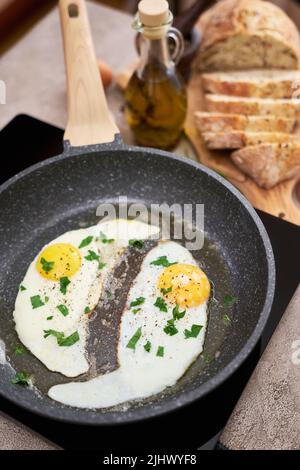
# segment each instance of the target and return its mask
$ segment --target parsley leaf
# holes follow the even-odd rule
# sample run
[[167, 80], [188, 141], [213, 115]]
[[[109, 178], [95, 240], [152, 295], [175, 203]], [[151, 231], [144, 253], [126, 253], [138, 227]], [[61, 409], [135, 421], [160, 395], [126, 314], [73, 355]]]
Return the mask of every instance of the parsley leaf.
[[154, 306], [158, 307], [160, 311], [166, 312], [168, 311], [166, 302], [165, 302], [163, 298], [159, 297], [157, 297], [156, 302], [155, 300]]
[[174, 264], [177, 264], [177, 262], [172, 262], [171, 264], [167, 258], [167, 256], [162, 256], [158, 258], [150, 263], [152, 265], [167, 267], [168, 267]]
[[100, 234], [99, 238], [102, 243], [107, 244], [113, 243], [116, 240], [114, 239], [108, 239], [106, 235], [102, 232], [100, 232]]
[[177, 303], [176, 305], [173, 309], [172, 313], [173, 315], [173, 319], [175, 320], [179, 320], [185, 316], [186, 310], [182, 311], [179, 310], [179, 306]]
[[139, 306], [140, 305], [144, 303], [145, 302], [145, 298], [143, 297], [138, 297], [138, 298], [130, 303], [130, 308], [133, 307]]
[[142, 329], [141, 328], [142, 327], [138, 328], [134, 335], [132, 337], [129, 341], [127, 345], [127, 349], [128, 348], [135, 350], [136, 345], [140, 338], [142, 333]]
[[26, 352], [25, 348], [21, 346], [16, 346], [14, 350], [14, 354], [17, 356], [19, 356], [25, 354]]
[[66, 294], [67, 290], [67, 287], [70, 283], [71, 282], [68, 277], [61, 277], [60, 280], [60, 291], [61, 293]]
[[101, 262], [100, 260], [98, 266], [98, 267], [100, 270], [104, 268], [106, 265], [106, 263]]
[[91, 311], [91, 309], [87, 306], [86, 308], [85, 306], [84, 312], [85, 314], [89, 314]]
[[20, 285], [20, 291], [25, 291], [26, 289], [27, 288], [23, 285]]
[[45, 304], [48, 303], [49, 299], [48, 295], [47, 297], [46, 295], [44, 299]]
[[49, 337], [49, 336], [53, 336], [57, 339], [58, 345], [60, 340], [61, 341], [64, 337], [64, 333], [51, 329], [47, 330], [44, 330], [44, 337], [45, 339]]
[[40, 261], [42, 265], [42, 270], [46, 272], [46, 273], [50, 272], [53, 268], [55, 263], [52, 261], [46, 261], [46, 259], [42, 257]]
[[178, 329], [175, 327], [174, 323], [174, 319], [170, 319], [172, 320], [168, 320], [167, 325], [164, 329], [164, 332], [169, 335], [172, 336], [178, 333]]
[[230, 317], [226, 314], [225, 315], [224, 313], [223, 318], [224, 323], [228, 324], [232, 322], [231, 321]]
[[69, 336], [59, 341], [59, 346], [62, 346], [67, 347], [71, 346], [77, 342], [79, 341], [79, 336], [78, 331], [76, 331]]
[[129, 245], [133, 247], [138, 249], [142, 249], [144, 246], [144, 241], [135, 239], [131, 239], [130, 241], [129, 239]]
[[164, 355], [164, 347], [162, 346], [158, 346], [158, 347], [157, 351], [156, 356], [161, 357], [165, 356]]
[[93, 236], [89, 236], [87, 237], [81, 241], [80, 246], [79, 244], [79, 248], [83, 248], [87, 246], [92, 242], [93, 238]]
[[184, 334], [186, 339], [191, 338], [196, 338], [199, 334], [201, 330], [203, 327], [203, 325], [192, 324], [191, 330], [184, 329]]
[[160, 291], [163, 295], [165, 295], [172, 291], [172, 286], [168, 287], [170, 288], [161, 288]]
[[14, 378], [11, 381], [12, 384], [29, 385], [29, 380], [30, 376], [28, 373], [24, 372], [20, 372], [16, 373]]
[[52, 320], [53, 318], [53, 316], [49, 316], [48, 318], [47, 316], [47, 320]]
[[150, 341], [146, 341], [148, 342], [144, 345], [144, 348], [146, 352], [150, 352], [151, 348], [151, 346], [152, 346]]
[[86, 256], [85, 257], [86, 260], [91, 261], [95, 261], [93, 260], [99, 261], [100, 257], [92, 250], [88, 250], [88, 253], [90, 253]]
[[131, 311], [133, 312], [131, 313], [136, 314], [141, 311], [141, 308], [136, 308]]
[[36, 295], [31, 297], [30, 298], [33, 310], [34, 309], [38, 308], [40, 307], [46, 304], [44, 304], [44, 303], [41, 299], [40, 295]]
[[60, 312], [63, 316], [67, 316], [69, 314], [69, 310], [68, 309], [65, 305], [61, 304], [62, 305], [59, 305], [56, 307]]
[[223, 299], [223, 306], [228, 307], [232, 306], [236, 301], [237, 299], [236, 297], [229, 295], [225, 295]]
[[57, 340], [58, 345], [61, 346], [71, 346], [76, 343], [79, 339], [79, 335], [77, 331], [76, 331], [66, 338], [64, 334], [65, 333], [54, 330], [50, 329], [51, 330], [44, 330], [44, 338], [46, 338], [49, 336], [54, 336]]

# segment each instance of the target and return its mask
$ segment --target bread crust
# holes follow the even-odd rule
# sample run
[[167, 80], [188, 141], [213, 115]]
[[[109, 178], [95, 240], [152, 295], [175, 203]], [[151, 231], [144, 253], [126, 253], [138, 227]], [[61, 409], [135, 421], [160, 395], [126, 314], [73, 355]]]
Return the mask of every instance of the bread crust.
[[254, 132], [236, 131], [231, 132], [221, 132], [217, 133], [209, 132], [203, 132], [202, 136], [206, 146], [210, 149], [214, 150], [219, 149], [236, 149], [247, 146], [257, 145], [265, 142], [270, 143], [276, 142], [283, 143], [291, 141], [295, 141], [300, 142], [297, 136], [285, 133], [275, 132]]
[[233, 152], [231, 156], [234, 163], [244, 172], [254, 179], [260, 187], [268, 189], [285, 180], [291, 178], [300, 173], [300, 142], [291, 142], [286, 144], [267, 143], [253, 146], [249, 146]]
[[296, 121], [295, 119], [291, 119], [272, 116], [248, 116], [240, 114], [212, 113], [198, 111], [200, 112], [195, 112], [195, 123], [200, 132], [226, 132], [237, 131], [260, 132], [280, 132], [289, 133], [293, 132]]
[[259, 98], [252, 98], [236, 97], [224, 95], [206, 94], [205, 97], [208, 112], [217, 112], [233, 114], [252, 115], [271, 115], [279, 117], [280, 116], [295, 119], [300, 115], [300, 100], [296, 99], [281, 99]]
[[[244, 69], [256, 67], [261, 68], [265, 67], [298, 69], [300, 61], [300, 54], [299, 33], [293, 21], [286, 15], [284, 11], [272, 3], [259, 0], [221, 0], [210, 10], [210, 14], [206, 16], [198, 60], [199, 68], [203, 70], [213, 70]], [[236, 37], [235, 47], [232, 46]]]
[[224, 94], [233, 96], [267, 98], [290, 98], [296, 95], [300, 84], [300, 71], [290, 71], [286, 72], [281, 70], [266, 71], [262, 70], [252, 70], [245, 73], [241, 72], [215, 73], [207, 73], [202, 75], [202, 85], [205, 92], [217, 94]]

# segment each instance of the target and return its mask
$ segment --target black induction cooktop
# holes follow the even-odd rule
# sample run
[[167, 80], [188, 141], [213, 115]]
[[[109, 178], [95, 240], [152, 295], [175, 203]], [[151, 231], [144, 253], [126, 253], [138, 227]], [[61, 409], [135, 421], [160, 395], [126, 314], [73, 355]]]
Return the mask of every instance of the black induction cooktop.
[[[300, 281], [300, 227], [257, 210], [270, 236], [275, 256], [277, 276], [276, 292], [270, 317], [261, 340], [252, 353], [238, 371], [221, 386], [208, 396], [185, 408], [162, 417], [128, 425], [100, 427], [78, 426], [60, 423], [35, 415], [16, 406], [0, 397], [0, 410], [30, 427], [65, 449], [83, 450], [88, 449], [101, 451], [105, 450], [138, 449], [144, 450], [157, 449], [196, 449], [220, 431], [226, 423], [259, 358]], [[26, 115], [17, 115], [0, 133], [1, 164], [0, 183], [32, 164], [62, 152], [63, 130]]]

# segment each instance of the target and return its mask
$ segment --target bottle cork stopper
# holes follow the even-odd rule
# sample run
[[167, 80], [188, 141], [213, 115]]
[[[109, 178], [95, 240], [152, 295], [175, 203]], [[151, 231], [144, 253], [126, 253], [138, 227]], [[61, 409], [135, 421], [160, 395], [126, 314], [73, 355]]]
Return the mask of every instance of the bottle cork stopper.
[[165, 0], [143, 0], [139, 2], [138, 7], [139, 17], [142, 24], [147, 27], [158, 27], [164, 24], [168, 21], [169, 13], [169, 3]]

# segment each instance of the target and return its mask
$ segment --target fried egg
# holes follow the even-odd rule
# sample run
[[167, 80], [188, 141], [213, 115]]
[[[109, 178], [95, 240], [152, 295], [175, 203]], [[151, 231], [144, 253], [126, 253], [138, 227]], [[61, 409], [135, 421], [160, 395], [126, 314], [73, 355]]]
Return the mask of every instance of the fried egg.
[[99, 376], [84, 382], [74, 382], [52, 386], [48, 393], [51, 398], [65, 404], [81, 408], [104, 408], [113, 406], [132, 400], [144, 398], [158, 393], [175, 384], [199, 355], [202, 351], [207, 323], [207, 306], [210, 293], [210, 284], [205, 274], [187, 249], [173, 241], [161, 241], [145, 255], [140, 270], [131, 286], [121, 320], [118, 348], [118, 368], [112, 372]]
[[99, 300], [105, 280], [122, 251], [128, 244], [130, 239], [139, 238], [144, 239], [159, 231], [157, 227], [152, 227], [142, 222], [122, 220], [112, 220], [87, 228], [68, 232], [60, 236], [41, 249], [39, 253], [30, 265], [23, 280], [15, 303], [14, 318], [16, 331], [22, 343], [51, 371], [59, 372], [68, 377], [75, 377], [88, 371], [90, 367], [86, 352], [86, 346], [88, 335], [89, 315], [97, 304]]

